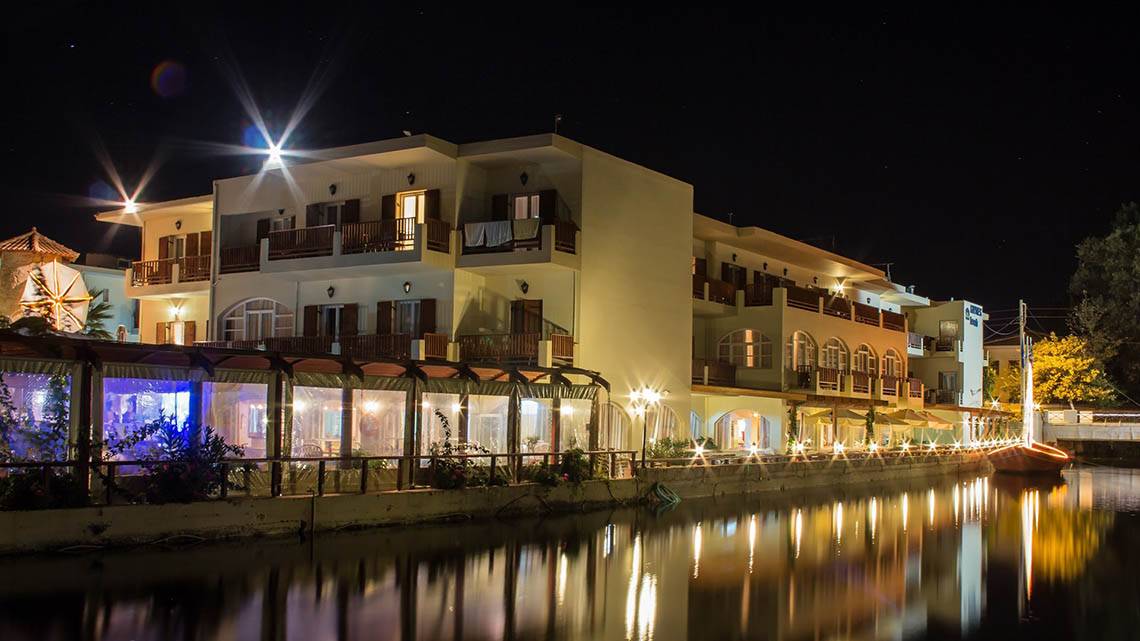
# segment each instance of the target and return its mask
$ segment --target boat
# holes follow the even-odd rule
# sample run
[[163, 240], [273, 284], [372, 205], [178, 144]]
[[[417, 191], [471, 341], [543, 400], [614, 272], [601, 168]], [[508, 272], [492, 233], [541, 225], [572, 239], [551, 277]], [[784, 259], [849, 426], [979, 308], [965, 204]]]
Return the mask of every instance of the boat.
[[987, 456], [997, 472], [1020, 474], [1047, 474], [1056, 475], [1073, 460], [1069, 454], [1057, 448], [1035, 441], [1028, 444], [1021, 443], [1009, 445], [990, 452]]

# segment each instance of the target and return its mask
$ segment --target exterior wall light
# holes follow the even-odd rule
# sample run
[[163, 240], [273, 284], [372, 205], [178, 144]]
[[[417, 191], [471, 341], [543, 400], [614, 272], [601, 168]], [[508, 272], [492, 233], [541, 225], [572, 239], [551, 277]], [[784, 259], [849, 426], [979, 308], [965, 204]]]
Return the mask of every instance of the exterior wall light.
[[409, 186], [414, 185], [416, 178], [414, 172], [410, 172], [407, 176], [407, 181], [409, 185]]
[[526, 281], [522, 281], [520, 284], [520, 289], [524, 295], [528, 293], [529, 289], [529, 283]]
[[410, 281], [405, 281], [403, 284], [403, 290], [405, 294], [411, 293], [410, 292], [412, 288], [412, 285]]
[[327, 288], [326, 292], [329, 298], [331, 299], [335, 294], [335, 287], [331, 285]]
[[529, 179], [529, 174], [525, 171], [524, 171], [519, 175], [520, 183], [525, 187]]
[[337, 185], [334, 183], [329, 185], [328, 189], [330, 194], [330, 196], [335, 195], [337, 191]]
[[176, 230], [180, 230], [182, 226], [182, 222], [180, 219], [175, 221], [175, 228]]

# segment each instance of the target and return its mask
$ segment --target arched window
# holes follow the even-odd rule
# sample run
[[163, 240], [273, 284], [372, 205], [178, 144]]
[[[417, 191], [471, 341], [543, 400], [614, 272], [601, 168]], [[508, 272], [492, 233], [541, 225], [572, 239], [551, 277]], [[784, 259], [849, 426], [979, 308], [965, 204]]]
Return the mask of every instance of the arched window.
[[768, 369], [772, 367], [772, 344], [770, 339], [758, 331], [750, 329], [740, 329], [731, 332], [719, 340], [719, 360], [740, 367]]
[[623, 449], [627, 447], [630, 430], [631, 421], [629, 416], [623, 408], [611, 401], [600, 407], [599, 418], [599, 449]]
[[703, 436], [703, 422], [699, 414], [695, 411], [690, 411], [690, 438], [695, 441]]
[[795, 331], [788, 339], [786, 346], [786, 362], [789, 369], [797, 370], [804, 368], [814, 368], [816, 364], [816, 355], [817, 345], [814, 339], [804, 331]]
[[220, 325], [222, 329], [221, 339], [229, 341], [236, 340], [260, 340], [266, 338], [292, 335], [294, 328], [294, 314], [290, 308], [269, 298], [253, 298], [233, 305], [221, 316]]
[[883, 360], [883, 365], [882, 372], [884, 376], [901, 377], [903, 364], [899, 354], [893, 349], [889, 349], [884, 353]]
[[822, 350], [822, 361], [823, 367], [843, 371], [848, 370], [849, 353], [845, 344], [837, 338], [834, 337], [827, 340]]
[[868, 344], [861, 344], [856, 350], [852, 357], [852, 370], [858, 372], [866, 373], [873, 377], [877, 374], [878, 368], [878, 359], [873, 349]]
[[677, 439], [685, 436], [682, 430], [680, 421], [673, 409], [666, 405], [658, 403], [647, 407], [645, 413], [646, 425], [650, 439], [654, 441], [667, 437]]

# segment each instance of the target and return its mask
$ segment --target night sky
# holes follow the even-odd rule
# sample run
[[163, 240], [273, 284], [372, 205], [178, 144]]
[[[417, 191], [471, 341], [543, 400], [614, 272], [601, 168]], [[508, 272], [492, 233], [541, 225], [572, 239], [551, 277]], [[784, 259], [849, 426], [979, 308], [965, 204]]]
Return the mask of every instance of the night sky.
[[[87, 195], [105, 193], [107, 177], [95, 154], [101, 145], [131, 188], [152, 162], [159, 167], [139, 199], [152, 201], [209, 193], [212, 179], [250, 172], [262, 158], [220, 154], [219, 144], [240, 145], [248, 121], [226, 69], [239, 69], [276, 134], [313, 80], [322, 90], [289, 146], [319, 148], [398, 137], [404, 129], [461, 142], [552, 131], [554, 113], [563, 114], [562, 134], [694, 184], [696, 211], [740, 224], [756, 224], [875, 264], [890, 263], [894, 278], [929, 296], [969, 298], [994, 309], [1013, 307], [1020, 296], [1037, 305], [1065, 305], [1075, 243], [1087, 235], [1104, 233], [1119, 203], [1140, 199], [1135, 34], [1128, 16], [1031, 13], [999, 15], [865, 13], [842, 16], [743, 15], [738, 12], [601, 11], [558, 4], [458, 13], [455, 9], [381, 5], [344, 9], [337, 3], [223, 5], [179, 10], [150, 3], [125, 10], [79, 4], [25, 10], [3, 25], [6, 31], [3, 238], [33, 226], [80, 251], [112, 251], [137, 258], [137, 233], [93, 222]], [[153, 84], [152, 73], [166, 60], [165, 72]]]

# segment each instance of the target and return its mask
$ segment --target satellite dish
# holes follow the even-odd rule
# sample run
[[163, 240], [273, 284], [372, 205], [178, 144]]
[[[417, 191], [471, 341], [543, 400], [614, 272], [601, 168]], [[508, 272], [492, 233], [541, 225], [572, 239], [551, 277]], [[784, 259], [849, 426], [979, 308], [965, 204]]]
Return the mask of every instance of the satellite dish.
[[39, 316], [45, 318], [56, 331], [76, 333], [81, 332], [85, 327], [89, 303], [92, 298], [80, 272], [57, 261], [41, 265], [32, 271], [25, 283], [24, 290], [20, 303], [24, 316]]

